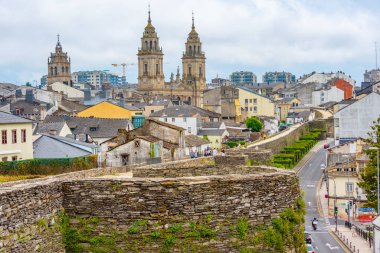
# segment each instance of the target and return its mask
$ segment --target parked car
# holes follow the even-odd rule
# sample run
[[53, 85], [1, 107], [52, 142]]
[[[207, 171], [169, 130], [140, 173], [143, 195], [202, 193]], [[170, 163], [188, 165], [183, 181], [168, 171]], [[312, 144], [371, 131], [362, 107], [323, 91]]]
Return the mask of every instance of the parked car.
[[331, 146], [329, 144], [324, 144], [324, 149], [327, 149]]
[[310, 233], [309, 233], [305, 231], [305, 240], [306, 244], [311, 244], [312, 243], [312, 239]]
[[282, 125], [279, 127], [279, 131], [282, 131], [286, 129], [288, 127], [284, 125]]
[[315, 253], [314, 247], [310, 244], [307, 244], [307, 252], [310, 253]]

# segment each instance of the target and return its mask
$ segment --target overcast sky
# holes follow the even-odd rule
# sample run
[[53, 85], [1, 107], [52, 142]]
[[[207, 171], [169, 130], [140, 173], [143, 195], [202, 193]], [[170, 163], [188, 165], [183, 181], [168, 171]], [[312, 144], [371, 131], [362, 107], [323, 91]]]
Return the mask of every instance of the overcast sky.
[[[183, 0], [150, 0], [152, 21], [158, 33], [164, 54], [164, 71], [167, 80], [181, 62], [181, 58], [187, 36], [191, 27], [191, 12], [194, 11], [196, 29], [200, 36], [206, 56], [206, 73], [208, 81], [217, 75], [227, 78], [231, 72], [239, 70], [253, 71], [261, 82], [263, 73], [267, 71], [289, 71], [297, 76], [314, 71], [325, 72], [341, 70], [352, 76], [359, 84], [363, 79], [362, 75], [364, 71], [375, 67], [375, 41], [380, 41], [380, 0], [316, 0], [312, 1], [290, 0]], [[28, 81], [39, 80], [47, 71], [47, 58], [56, 45], [57, 33], [61, 34], [61, 44], [72, 60], [71, 71], [88, 70], [108, 70], [121, 73], [121, 69], [112, 67], [111, 63], [137, 63], [137, 51], [144, 28], [147, 22], [148, 1], [114, 0], [0, 0], [0, 82], [9, 82], [23, 84]], [[131, 65], [127, 70], [127, 81], [134, 84], [137, 80], [137, 66]]]

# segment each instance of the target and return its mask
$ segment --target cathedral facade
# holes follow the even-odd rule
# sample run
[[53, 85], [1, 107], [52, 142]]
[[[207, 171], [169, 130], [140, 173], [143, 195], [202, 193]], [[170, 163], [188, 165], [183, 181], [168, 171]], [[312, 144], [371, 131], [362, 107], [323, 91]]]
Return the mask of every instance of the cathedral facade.
[[58, 36], [58, 40], [55, 48], [55, 52], [51, 54], [49, 58], [48, 59], [48, 71], [47, 84], [48, 86], [56, 82], [60, 82], [70, 86], [72, 86], [71, 67], [70, 57], [68, 57], [67, 53], [63, 52], [61, 44], [59, 38], [59, 34]]
[[194, 20], [194, 16], [192, 19], [192, 26], [185, 45], [185, 50], [182, 57], [182, 78], [178, 66], [176, 76], [172, 73], [169, 82], [165, 82], [165, 78], [163, 72], [163, 52], [160, 46], [159, 39], [152, 23], [149, 10], [148, 22], [141, 39], [141, 46], [138, 51], [138, 83], [137, 90], [143, 94], [149, 96], [161, 96], [176, 100], [180, 103], [184, 103], [200, 107], [203, 107], [203, 92], [206, 88], [206, 78], [205, 55], [202, 49], [202, 44], [198, 34], [195, 29]]

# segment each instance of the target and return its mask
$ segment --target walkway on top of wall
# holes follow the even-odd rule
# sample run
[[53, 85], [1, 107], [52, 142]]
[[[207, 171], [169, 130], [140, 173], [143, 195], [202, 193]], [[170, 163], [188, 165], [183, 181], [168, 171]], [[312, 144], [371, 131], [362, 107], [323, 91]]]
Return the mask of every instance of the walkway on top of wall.
[[247, 146], [247, 148], [250, 148], [261, 145], [268, 143], [285, 136], [288, 135], [303, 125], [298, 123], [296, 124], [291, 126], [285, 130], [279, 133], [268, 138], [257, 142]]

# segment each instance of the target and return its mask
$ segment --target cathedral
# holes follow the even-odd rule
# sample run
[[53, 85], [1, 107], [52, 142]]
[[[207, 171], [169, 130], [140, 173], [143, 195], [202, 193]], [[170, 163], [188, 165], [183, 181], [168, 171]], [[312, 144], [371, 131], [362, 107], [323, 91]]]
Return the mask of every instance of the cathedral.
[[205, 65], [205, 55], [203, 51], [199, 36], [195, 29], [194, 20], [194, 16], [192, 19], [192, 26], [185, 45], [185, 51], [182, 58], [182, 78], [178, 66], [176, 76], [172, 73], [169, 82], [165, 82], [165, 78], [163, 68], [163, 52], [160, 46], [159, 40], [151, 19], [149, 10], [148, 15], [148, 23], [145, 28], [141, 41], [141, 46], [138, 51], [138, 83], [137, 90], [143, 94], [149, 96], [161, 96], [176, 100], [180, 103], [184, 103], [199, 107], [203, 107], [203, 92], [206, 88]]
[[52, 84], [56, 82], [60, 82], [70, 86], [72, 86], [71, 73], [71, 66], [70, 57], [68, 57], [67, 53], [63, 52], [61, 44], [59, 39], [59, 35], [57, 35], [58, 41], [57, 39], [57, 44], [55, 48], [55, 52], [50, 54], [52, 55], [48, 58], [48, 78], [47, 76], [48, 82], [47, 81], [48, 87]]

